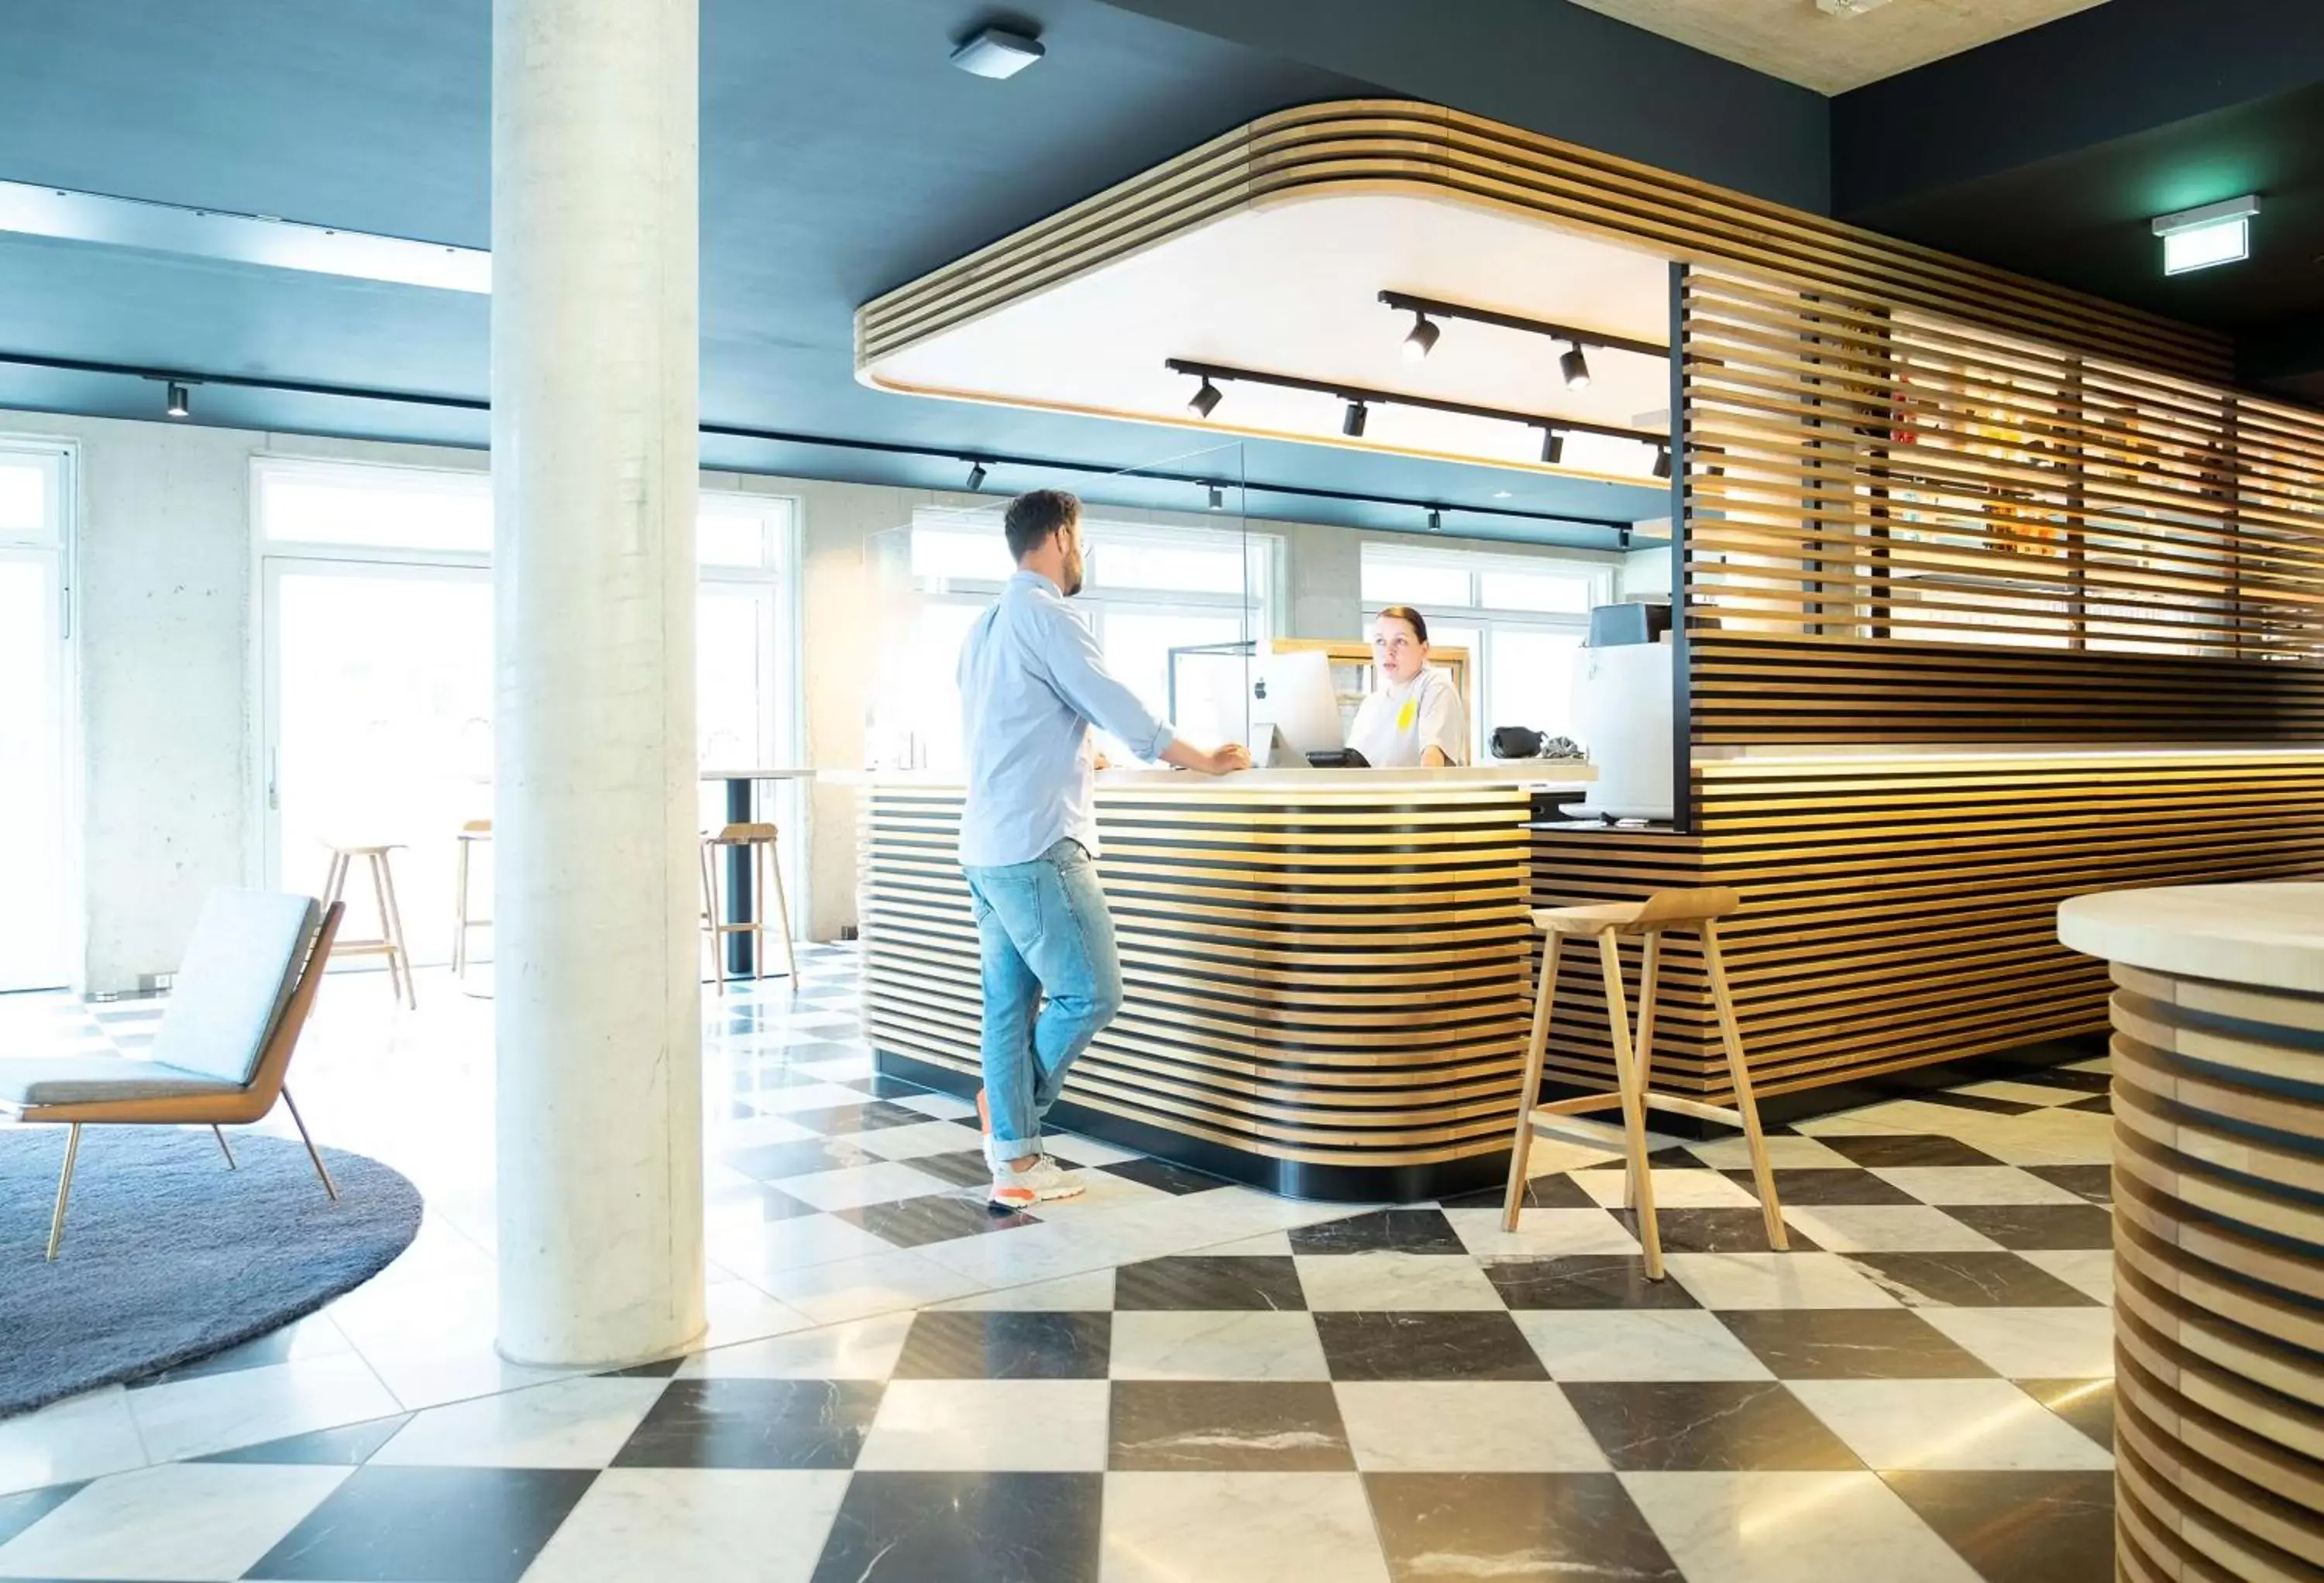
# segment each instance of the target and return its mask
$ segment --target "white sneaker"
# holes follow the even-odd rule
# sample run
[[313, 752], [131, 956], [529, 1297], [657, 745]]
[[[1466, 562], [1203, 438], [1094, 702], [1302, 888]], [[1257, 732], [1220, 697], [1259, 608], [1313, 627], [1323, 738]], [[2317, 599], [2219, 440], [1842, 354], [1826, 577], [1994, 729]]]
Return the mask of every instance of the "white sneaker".
[[1086, 1190], [1079, 1175], [1063, 1169], [1055, 1159], [1045, 1155], [1019, 1172], [1004, 1162], [996, 1162], [988, 1201], [1000, 1208], [1022, 1209], [1041, 1201], [1063, 1200], [1079, 1196]]

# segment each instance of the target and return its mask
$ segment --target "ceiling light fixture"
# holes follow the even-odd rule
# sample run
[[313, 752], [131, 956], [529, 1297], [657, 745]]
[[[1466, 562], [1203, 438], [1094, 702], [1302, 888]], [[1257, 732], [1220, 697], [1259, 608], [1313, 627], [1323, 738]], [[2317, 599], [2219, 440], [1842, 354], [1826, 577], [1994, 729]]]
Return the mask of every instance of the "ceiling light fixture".
[[1222, 394], [1208, 378], [1204, 376], [1197, 391], [1188, 403], [1188, 409], [1197, 419], [1207, 419], [1222, 399]]
[[1541, 453], [1541, 460], [1545, 465], [1557, 465], [1562, 463], [1565, 442], [1564, 431], [1554, 428], [1545, 428]]
[[172, 419], [189, 417], [190, 409], [188, 388], [184, 383], [174, 381], [167, 382], [165, 412]]
[[1351, 437], [1360, 437], [1364, 435], [1367, 422], [1367, 408], [1361, 400], [1349, 400], [1344, 411], [1342, 429], [1342, 435]]
[[1441, 533], [1443, 529], [1442, 511], [1432, 507], [1426, 513], [1427, 530], [1432, 533]]
[[1670, 449], [1665, 446], [1657, 449], [1653, 469], [1653, 475], [1659, 479], [1669, 479], [1672, 474], [1672, 456]]
[[[1565, 341], [1577, 352], [1584, 348], [1601, 351], [1617, 351], [1667, 362], [1671, 349], [1665, 344], [1603, 332], [1589, 327], [1570, 325], [1393, 290], [1379, 291], [1377, 300], [1398, 312], [1409, 312], [1423, 319], [1460, 319]], [[1406, 347], [1409, 354], [1412, 338], [1407, 337]]]
[[[1372, 405], [1408, 407], [1535, 428], [1554, 428], [1564, 432], [1593, 434], [1655, 446], [1667, 443], [1667, 429], [1605, 424], [1572, 417], [1495, 408], [1402, 391], [1392, 391], [1219, 364], [1170, 357], [1164, 365], [1171, 373], [1201, 379], [1208, 391], [1217, 383], [1244, 382], [1326, 395], [1351, 408]], [[1199, 416], [1204, 409], [1200, 391], [1189, 409]], [[1351, 437], [1361, 430], [1343, 428]]]
[[1417, 362], [1426, 359], [1441, 336], [1441, 330], [1425, 315], [1416, 314], [1414, 326], [1403, 341], [1403, 355], [1407, 362]]
[[988, 475], [988, 471], [984, 465], [980, 462], [973, 462], [967, 479], [966, 487], [968, 492], [975, 492], [981, 490]]
[[1208, 487], [1207, 495], [1207, 511], [1217, 511], [1222, 508], [1223, 502], [1222, 490], [1218, 485], [1213, 484]]
[[1044, 58], [1045, 47], [1035, 38], [1000, 27], [985, 27], [959, 45], [949, 57], [954, 65], [973, 74], [990, 78], [1009, 78]]
[[2245, 260], [2250, 253], [2250, 219], [2260, 211], [2260, 199], [2249, 195], [2155, 217], [2151, 223], [2152, 232], [2163, 240], [2164, 274], [2171, 276]]
[[1591, 382], [1591, 372], [1581, 344], [1575, 341], [1560, 358], [1561, 373], [1566, 389], [1570, 391], [1580, 391], [1588, 388]]

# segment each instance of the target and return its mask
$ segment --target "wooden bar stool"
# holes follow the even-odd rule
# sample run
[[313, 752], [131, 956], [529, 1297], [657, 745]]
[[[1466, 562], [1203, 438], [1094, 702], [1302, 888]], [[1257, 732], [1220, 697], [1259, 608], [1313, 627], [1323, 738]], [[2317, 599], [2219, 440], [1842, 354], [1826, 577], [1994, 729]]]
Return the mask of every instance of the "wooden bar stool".
[[333, 957], [384, 954], [396, 998], [416, 1010], [416, 989], [392, 878], [389, 854], [403, 844], [355, 845], [326, 841], [331, 858], [323, 899], [324, 907], [342, 902], [351, 864], [358, 858], [367, 862], [382, 930], [379, 939], [334, 941]]
[[[1737, 892], [1721, 887], [1655, 891], [1643, 901], [1536, 910], [1533, 916], [1545, 936], [1542, 969], [1523, 1076], [1503, 1220], [1505, 1230], [1517, 1229], [1530, 1145], [1541, 1116], [1581, 1114], [1618, 1105], [1621, 1109], [1626, 1147], [1626, 1204], [1636, 1209], [1647, 1275], [1658, 1280], [1664, 1273], [1646, 1140], [1645, 1111], [1660, 1109], [1739, 1127], [1745, 1136], [1771, 1248], [1784, 1250], [1787, 1241], [1720, 952], [1717, 922], [1741, 906]], [[1671, 928], [1698, 930], [1736, 1100], [1731, 1109], [1650, 1091], [1661, 935]], [[1597, 937], [1618, 1091], [1537, 1104], [1563, 940], [1569, 936]], [[1621, 935], [1644, 936], [1635, 1055], [1618, 942]]]
[[[771, 823], [733, 823], [704, 838], [701, 848], [706, 929], [709, 935], [720, 995], [724, 993], [727, 978], [724, 943], [730, 934], [750, 934], [753, 939], [752, 968], [754, 976], [764, 977], [765, 898], [772, 893], [792, 983], [797, 988], [798, 970], [789, 919], [777, 858], [778, 828]], [[719, 860], [729, 848], [748, 848], [752, 885], [751, 916], [740, 922], [726, 922], [721, 910], [717, 877]]]
[[469, 964], [468, 933], [476, 927], [492, 927], [493, 919], [475, 917], [470, 914], [471, 892], [471, 853], [479, 843], [488, 844], [492, 840], [493, 824], [489, 818], [465, 822], [456, 837], [454, 929], [451, 966], [455, 978], [465, 977]]

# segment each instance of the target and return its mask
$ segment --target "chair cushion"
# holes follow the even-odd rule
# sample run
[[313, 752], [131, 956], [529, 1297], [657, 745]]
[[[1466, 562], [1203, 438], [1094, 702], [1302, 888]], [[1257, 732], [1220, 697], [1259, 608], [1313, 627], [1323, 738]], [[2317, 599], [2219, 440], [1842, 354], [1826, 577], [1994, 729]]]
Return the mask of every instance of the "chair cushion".
[[0, 1059], [0, 1104], [23, 1107], [235, 1093], [244, 1085], [210, 1075], [189, 1072], [152, 1061], [102, 1054]]
[[270, 1033], [288, 1002], [320, 922], [320, 904], [309, 897], [244, 890], [211, 892], [200, 915], [149, 1055], [152, 1063], [244, 1088], [253, 1080]]

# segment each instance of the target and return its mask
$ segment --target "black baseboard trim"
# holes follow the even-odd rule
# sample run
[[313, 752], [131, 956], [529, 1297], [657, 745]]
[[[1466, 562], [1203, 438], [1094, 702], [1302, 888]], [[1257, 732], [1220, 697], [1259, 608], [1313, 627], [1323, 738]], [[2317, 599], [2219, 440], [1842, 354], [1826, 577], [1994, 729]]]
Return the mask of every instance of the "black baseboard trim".
[[[1325, 1202], [1412, 1203], [1502, 1184], [1508, 1171], [1508, 1150], [1443, 1163], [1370, 1167], [1322, 1165], [1277, 1158], [1212, 1142], [1087, 1107], [1067, 1099], [1059, 1101], [1049, 1118], [1059, 1126], [1093, 1138], [1288, 1198]], [[971, 1100], [981, 1085], [974, 1076], [886, 1049], [874, 1047], [878, 1072]]]
[[[1051, 1112], [1058, 1125], [1088, 1137], [1288, 1198], [1330, 1202], [1414, 1203], [1500, 1185], [1507, 1180], [1507, 1148], [1452, 1162], [1373, 1167], [1316, 1165], [1238, 1149], [1091, 1108], [1067, 1099]], [[1758, 1106], [1763, 1125], [1773, 1127], [1818, 1116], [1978, 1081], [2037, 1074], [2040, 1070], [2106, 1054], [2107, 1035], [2094, 1034], [1762, 1098]], [[981, 1086], [975, 1076], [893, 1051], [874, 1047], [878, 1072], [971, 1100]], [[1650, 1123], [1655, 1131], [1689, 1140], [1729, 1136], [1732, 1129], [1689, 1118], [1657, 1112]], [[1555, 1100], [1589, 1091], [1561, 1085], [1547, 1085], [1544, 1097]]]

